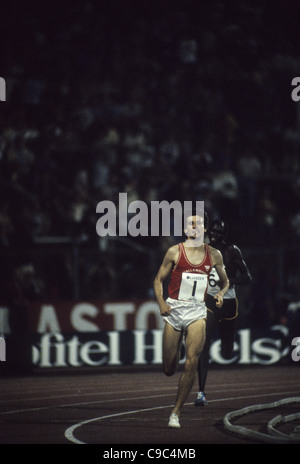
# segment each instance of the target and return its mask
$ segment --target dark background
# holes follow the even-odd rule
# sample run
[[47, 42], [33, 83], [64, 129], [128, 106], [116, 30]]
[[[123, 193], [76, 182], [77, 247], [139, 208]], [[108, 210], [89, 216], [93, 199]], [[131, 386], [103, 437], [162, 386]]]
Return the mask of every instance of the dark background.
[[[96, 204], [103, 200], [117, 201], [119, 192], [128, 192], [128, 202], [138, 199], [149, 203], [153, 200], [204, 200], [210, 219], [221, 218], [228, 222], [231, 240], [240, 246], [254, 279], [252, 285], [239, 289], [241, 320], [248, 324], [290, 323], [289, 303], [299, 301], [300, 173], [299, 144], [300, 104], [291, 100], [292, 79], [300, 75], [299, 38], [300, 3], [296, 1], [100, 1], [77, 1], [1, 2], [1, 52], [0, 75], [5, 79], [7, 95], [0, 108], [0, 220], [1, 304], [27, 304], [32, 300], [124, 298], [153, 298], [152, 282], [166, 248], [174, 240], [162, 238], [99, 238], [96, 232]], [[21, 296], [16, 303], [16, 286]]]

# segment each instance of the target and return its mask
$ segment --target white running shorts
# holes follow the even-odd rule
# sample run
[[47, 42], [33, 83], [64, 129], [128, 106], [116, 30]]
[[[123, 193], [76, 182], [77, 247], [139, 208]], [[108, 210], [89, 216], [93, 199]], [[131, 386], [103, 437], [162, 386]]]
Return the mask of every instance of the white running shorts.
[[207, 310], [204, 302], [196, 302], [176, 300], [171, 298], [167, 298], [166, 302], [172, 309], [172, 313], [168, 316], [164, 316], [163, 319], [173, 326], [175, 330], [181, 331], [187, 329], [188, 325], [197, 320], [206, 318], [207, 314]]

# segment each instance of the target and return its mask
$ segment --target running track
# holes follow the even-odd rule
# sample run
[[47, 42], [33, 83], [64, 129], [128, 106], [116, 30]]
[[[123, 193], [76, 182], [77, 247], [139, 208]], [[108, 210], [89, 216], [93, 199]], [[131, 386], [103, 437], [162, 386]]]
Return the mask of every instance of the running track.
[[[130, 445], [147, 444], [159, 445], [236, 444], [256, 444], [261, 441], [233, 434], [224, 428], [223, 419], [227, 413], [245, 407], [263, 403], [268, 403], [290, 397], [300, 397], [300, 366], [294, 363], [286, 366], [235, 367], [217, 368], [209, 370], [207, 385], [207, 396], [210, 403], [202, 409], [193, 405], [197, 385], [195, 385], [182, 411], [180, 429], [168, 429], [167, 422], [175, 398], [180, 371], [172, 377], [166, 377], [159, 368], [139, 369], [102, 369], [98, 371], [75, 373], [37, 373], [33, 376], [7, 377], [1, 379], [0, 417], [0, 444], [75, 444]], [[266, 423], [279, 413], [300, 412], [300, 403], [276, 411], [272, 410], [244, 416], [238, 422], [244, 426], [265, 432]]]

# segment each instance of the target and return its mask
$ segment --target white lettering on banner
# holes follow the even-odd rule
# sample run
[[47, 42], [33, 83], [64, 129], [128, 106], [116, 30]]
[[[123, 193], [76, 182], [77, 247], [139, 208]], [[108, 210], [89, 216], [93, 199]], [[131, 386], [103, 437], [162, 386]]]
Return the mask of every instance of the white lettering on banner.
[[[224, 359], [221, 355], [221, 341], [217, 340], [212, 343], [210, 350], [210, 361], [219, 364], [231, 364], [236, 362], [241, 365], [254, 364], [258, 364], [265, 365], [274, 364], [287, 355], [289, 351], [289, 347], [283, 348], [281, 339], [269, 337], [259, 338], [251, 342], [251, 329], [242, 329], [238, 331], [239, 342], [234, 344], [234, 355], [230, 360]], [[279, 325], [270, 327], [272, 331], [277, 331], [281, 332], [283, 337], [288, 337], [288, 330], [286, 327]]]
[[56, 314], [54, 306], [50, 305], [42, 305], [38, 324], [37, 331], [38, 333], [53, 332], [59, 332], [61, 331], [59, 323]]
[[4, 78], [0, 77], [0, 101], [6, 101], [6, 82]]
[[133, 314], [135, 310], [135, 307], [133, 303], [109, 303], [104, 305], [104, 312], [107, 314], [113, 315], [114, 317], [114, 326], [115, 330], [126, 330], [127, 328], [126, 315], [131, 314]]
[[6, 343], [4, 338], [0, 337], [0, 360], [1, 362], [6, 361]]
[[[253, 342], [252, 347], [253, 352], [256, 353], [252, 357], [252, 363], [257, 364], [255, 363], [264, 364], [273, 364], [279, 361], [281, 357], [281, 351], [280, 353], [281, 344], [281, 340], [276, 340], [269, 338], [263, 338], [257, 340]], [[262, 355], [267, 357], [266, 361], [255, 355]]]
[[211, 345], [210, 354], [211, 361], [220, 364], [231, 364], [238, 361], [239, 364], [247, 364], [251, 363], [251, 353], [250, 330], [248, 329], [243, 329], [238, 332], [240, 340], [240, 344], [234, 343], [234, 348], [233, 352], [239, 352], [230, 359], [224, 359], [221, 355], [221, 340], [217, 340]]
[[11, 331], [9, 323], [9, 309], [6, 307], [0, 307], [0, 334], [2, 335], [6, 335], [11, 333]]
[[136, 315], [135, 324], [136, 329], [141, 330], [142, 330], [148, 327], [148, 318], [152, 313], [155, 317], [157, 326], [159, 329], [163, 329], [164, 323], [163, 319], [160, 314], [158, 304], [155, 302], [149, 301], [151, 302], [146, 302], [140, 305], [140, 306], [137, 311]]
[[247, 364], [252, 361], [251, 360], [251, 345], [250, 332], [247, 328], [246, 330], [241, 330], [239, 331], [240, 341], [240, 347], [241, 347], [240, 351], [240, 355], [239, 364]]
[[[60, 307], [59, 303], [55, 306], [51, 304], [43, 304], [40, 306], [36, 328], [31, 329], [39, 333], [62, 333], [70, 331], [69, 324], [75, 332], [94, 332], [114, 330], [149, 329], [149, 316], [154, 316], [155, 328], [159, 329], [163, 328], [163, 320], [160, 315], [158, 303], [152, 300], [141, 303], [140, 305], [135, 302], [119, 302], [94, 304], [87, 302], [79, 302], [69, 309], [65, 307]], [[9, 333], [8, 318], [8, 308], [0, 308], [0, 328], [4, 328], [3, 333]], [[101, 323], [103, 314], [113, 317], [111, 322], [106, 319]], [[128, 316], [132, 316], [130, 322]]]
[[117, 332], [108, 332], [109, 344], [110, 350], [109, 348], [109, 353], [108, 364], [111, 365], [120, 365], [122, 364], [120, 360], [120, 340], [119, 333]]
[[64, 352], [65, 356], [68, 355], [68, 362], [71, 366], [75, 367], [79, 367], [83, 364], [80, 362], [78, 353], [80, 344], [79, 343], [78, 337], [74, 336], [66, 345], [67, 345], [67, 353], [66, 351]]
[[85, 332], [98, 332], [99, 330], [98, 326], [95, 323], [85, 320], [84, 315], [89, 317], [94, 318], [99, 314], [99, 309], [95, 305], [88, 303], [79, 303], [74, 306], [71, 312], [70, 318], [72, 325], [76, 331]]
[[[229, 364], [233, 364], [231, 363], [237, 362], [239, 357], [238, 354], [233, 356], [231, 359], [224, 359], [221, 355], [221, 339], [220, 341], [219, 339], [212, 343], [210, 350], [210, 361], [215, 363], [224, 365]], [[234, 348], [233, 352], [239, 351], [238, 350], [238, 346], [235, 342], [234, 344]]]
[[135, 340], [134, 347], [135, 347], [133, 364], [147, 364], [146, 357], [146, 351], [151, 350], [153, 353], [153, 359], [151, 364], [161, 364], [162, 360], [162, 334], [163, 334], [162, 330], [152, 330], [153, 338], [153, 344], [149, 345], [146, 345], [145, 340], [145, 331], [137, 331], [133, 331]]
[[110, 342], [114, 343], [114, 347], [111, 357], [107, 356], [111, 347], [97, 340], [91, 340], [85, 343], [80, 343], [78, 336], [74, 335], [70, 341], [66, 342], [64, 336], [58, 333], [48, 333], [41, 336], [40, 349], [33, 345], [33, 363], [42, 367], [65, 367], [69, 366], [74, 367], [78, 367], [83, 365], [94, 366], [99, 366], [107, 363], [107, 361], [111, 358], [119, 364], [115, 350], [115, 337], [109, 337]]
[[[52, 363], [50, 361], [50, 335], [47, 334], [41, 338], [41, 341], [40, 346], [41, 346], [40, 353], [40, 365], [43, 367], [52, 367]], [[63, 337], [61, 334], [55, 334], [54, 336], [62, 341]], [[34, 361], [33, 360], [34, 364], [36, 360], [35, 357], [36, 353], [34, 353], [34, 357], [33, 355]]]
[[292, 346], [296, 346], [297, 347], [293, 349], [291, 355], [291, 357], [294, 362], [298, 362], [300, 359], [300, 337], [294, 337], [291, 343]]
[[91, 341], [82, 345], [81, 349], [80, 350], [80, 355], [83, 362], [88, 365], [97, 366], [104, 364], [106, 364], [108, 358], [106, 357], [103, 358], [97, 361], [93, 361], [91, 358], [91, 354], [99, 354], [108, 353], [108, 348], [104, 343], [97, 341]]
[[[66, 367], [95, 366], [107, 365], [111, 366], [122, 365], [156, 365], [162, 363], [162, 344], [163, 330], [146, 330], [99, 332], [96, 337], [95, 332], [88, 334], [80, 334], [65, 336], [60, 333], [49, 333], [41, 335], [38, 343], [33, 346], [33, 363], [39, 367]], [[222, 365], [235, 363], [243, 365], [252, 364], [270, 365], [276, 363], [289, 354], [290, 345], [285, 345], [287, 329], [283, 326], [272, 326], [268, 337], [258, 337], [252, 341], [253, 335], [251, 329], [242, 329], [237, 332], [237, 340], [234, 346], [234, 353], [230, 360], [223, 359], [221, 355], [221, 340], [216, 340], [212, 343], [210, 353], [210, 361]], [[180, 364], [184, 363], [185, 355], [184, 348], [181, 354]]]

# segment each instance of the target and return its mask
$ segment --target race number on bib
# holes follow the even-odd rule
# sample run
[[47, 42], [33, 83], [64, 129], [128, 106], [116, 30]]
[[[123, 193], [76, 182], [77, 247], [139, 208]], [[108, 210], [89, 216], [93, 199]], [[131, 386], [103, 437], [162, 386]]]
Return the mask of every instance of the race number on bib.
[[212, 294], [216, 294], [220, 291], [221, 287], [220, 286], [220, 279], [215, 269], [216, 268], [213, 268], [210, 273], [208, 279], [208, 293]]
[[207, 285], [208, 276], [205, 274], [183, 273], [178, 297], [179, 300], [198, 301], [203, 302]]

